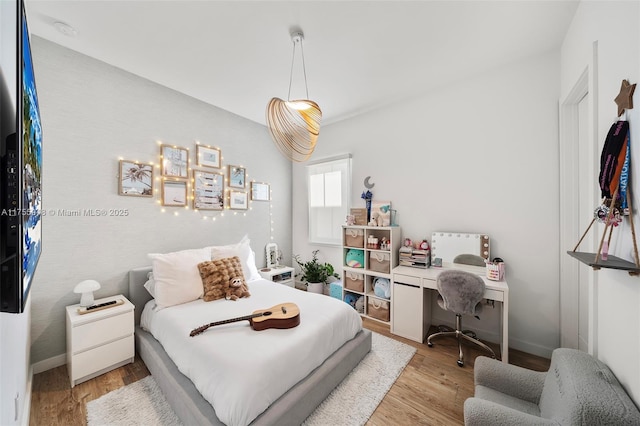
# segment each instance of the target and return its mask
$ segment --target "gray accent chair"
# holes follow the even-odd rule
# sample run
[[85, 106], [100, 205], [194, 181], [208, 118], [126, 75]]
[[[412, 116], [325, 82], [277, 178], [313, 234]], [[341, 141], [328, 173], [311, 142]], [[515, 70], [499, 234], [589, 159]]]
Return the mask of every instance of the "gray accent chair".
[[640, 412], [611, 371], [605, 364], [588, 354], [574, 349], [561, 348], [553, 351], [549, 372], [538, 372], [507, 364], [482, 356], [477, 358], [474, 364], [475, 386], [475, 396], [466, 400], [464, 404], [464, 420], [466, 426], [558, 425], [640, 425]]
[[464, 366], [464, 357], [462, 347], [462, 341], [465, 340], [481, 347], [490, 353], [494, 359], [496, 355], [492, 349], [479, 340], [464, 333], [462, 326], [462, 315], [472, 315], [476, 316], [480, 311], [482, 307], [481, 301], [483, 298], [485, 287], [484, 281], [477, 275], [461, 270], [446, 270], [439, 274], [437, 280], [437, 286], [439, 294], [438, 303], [440, 307], [456, 314], [456, 329], [451, 331], [443, 331], [430, 335], [427, 340], [427, 346], [433, 347], [432, 339], [449, 336], [456, 338], [458, 342], [459, 356], [457, 363], [460, 367]]

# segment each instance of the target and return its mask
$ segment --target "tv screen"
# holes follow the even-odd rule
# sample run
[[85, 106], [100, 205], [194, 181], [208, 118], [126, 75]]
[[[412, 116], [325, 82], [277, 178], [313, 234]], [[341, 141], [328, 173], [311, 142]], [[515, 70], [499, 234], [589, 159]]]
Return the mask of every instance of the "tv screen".
[[[16, 1], [16, 24], [15, 29], [16, 51], [15, 64], [2, 62], [2, 148], [0, 152], [2, 159], [2, 225], [0, 281], [1, 285], [1, 311], [18, 313], [23, 311], [31, 286], [42, 248], [42, 130], [26, 14], [23, 1]], [[11, 36], [9, 28], [2, 27], [2, 37]], [[13, 123], [7, 112], [14, 111]], [[17, 66], [16, 73], [9, 69], [13, 65]]]

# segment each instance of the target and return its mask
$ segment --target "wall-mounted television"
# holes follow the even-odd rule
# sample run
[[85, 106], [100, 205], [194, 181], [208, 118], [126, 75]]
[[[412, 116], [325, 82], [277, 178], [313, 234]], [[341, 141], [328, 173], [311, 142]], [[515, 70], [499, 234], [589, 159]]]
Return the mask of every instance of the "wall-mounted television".
[[[4, 0], [2, 13], [15, 12], [15, 20], [3, 18], [1, 31], [3, 40], [15, 40], [15, 54], [3, 52], [0, 73], [1, 116], [0, 127], [0, 281], [0, 307], [2, 312], [19, 313], [23, 312], [42, 250], [42, 134], [41, 121], [24, 0]], [[14, 44], [2, 42], [4, 51], [5, 46]], [[14, 20], [16, 25], [6, 25]]]

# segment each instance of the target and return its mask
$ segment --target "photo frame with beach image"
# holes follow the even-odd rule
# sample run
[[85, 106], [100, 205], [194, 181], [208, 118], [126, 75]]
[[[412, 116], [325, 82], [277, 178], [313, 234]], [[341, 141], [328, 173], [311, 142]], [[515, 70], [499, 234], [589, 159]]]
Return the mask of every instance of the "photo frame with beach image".
[[229, 177], [229, 181], [228, 186], [231, 188], [235, 188], [244, 189], [246, 186], [246, 168], [239, 166], [229, 165], [228, 168]]
[[162, 180], [162, 206], [178, 206], [182, 207], [187, 205], [187, 181], [169, 180]]
[[189, 162], [189, 152], [187, 148], [167, 145], [160, 145], [161, 153], [161, 163], [162, 175], [167, 177], [188, 178]]
[[119, 177], [118, 194], [126, 196], [153, 197], [153, 165], [129, 160], [119, 160]]
[[248, 193], [241, 191], [229, 191], [229, 208], [236, 210], [248, 210]]
[[219, 169], [221, 166], [221, 150], [217, 148], [206, 146], [196, 145], [196, 162], [198, 166], [217, 168]]
[[224, 210], [224, 175], [221, 173], [215, 173], [198, 170], [193, 170], [193, 208], [201, 210]]

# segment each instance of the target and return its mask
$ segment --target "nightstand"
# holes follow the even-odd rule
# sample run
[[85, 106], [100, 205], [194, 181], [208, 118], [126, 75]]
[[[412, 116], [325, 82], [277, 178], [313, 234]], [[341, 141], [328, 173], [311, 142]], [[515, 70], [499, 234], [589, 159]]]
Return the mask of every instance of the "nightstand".
[[98, 304], [114, 300], [121, 301], [125, 303], [93, 312], [80, 314], [78, 310], [81, 306], [77, 304], [66, 307], [67, 366], [72, 389], [77, 384], [85, 381], [128, 363], [134, 362], [134, 305], [122, 295], [118, 295], [96, 300], [94, 304]]
[[281, 266], [269, 268], [263, 268], [259, 270], [260, 275], [265, 279], [291, 287], [294, 287], [294, 273], [295, 269], [293, 267]]

